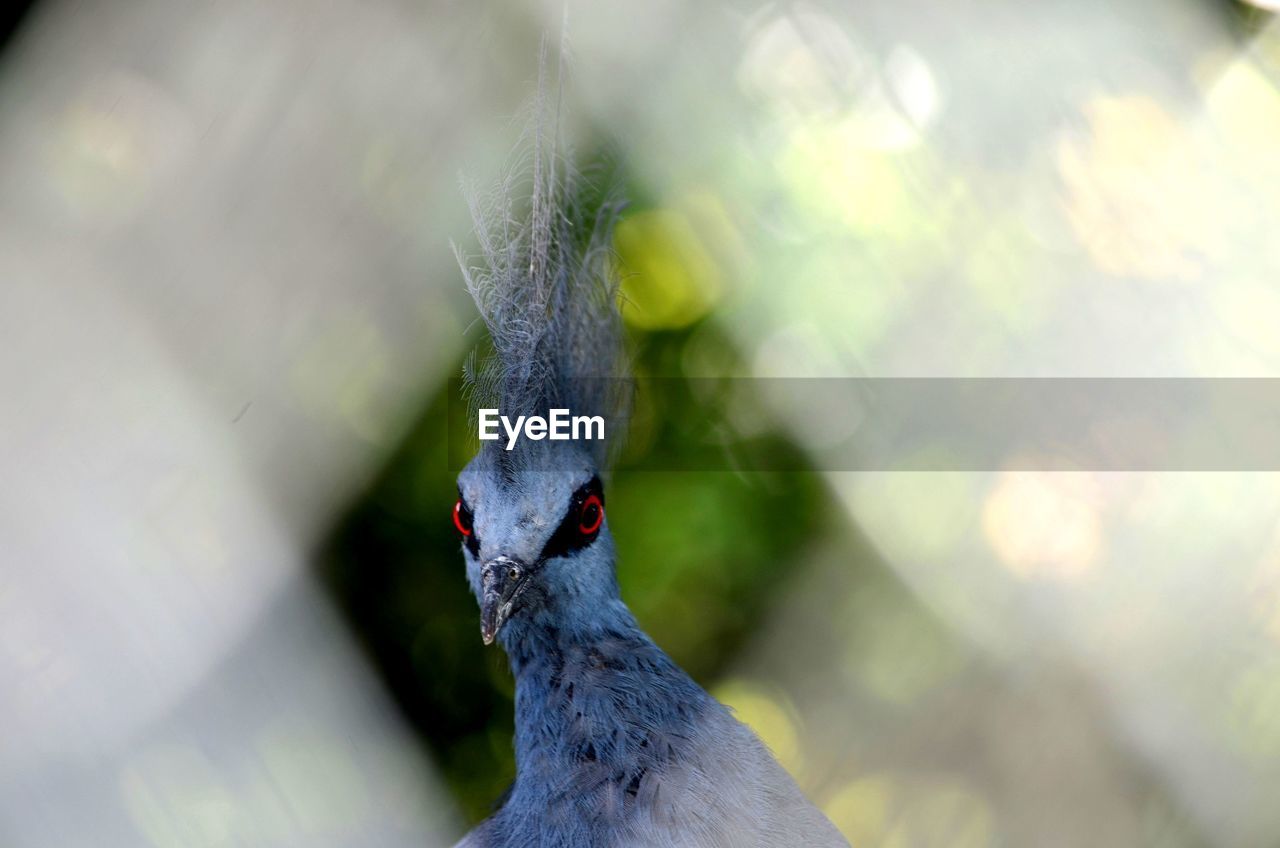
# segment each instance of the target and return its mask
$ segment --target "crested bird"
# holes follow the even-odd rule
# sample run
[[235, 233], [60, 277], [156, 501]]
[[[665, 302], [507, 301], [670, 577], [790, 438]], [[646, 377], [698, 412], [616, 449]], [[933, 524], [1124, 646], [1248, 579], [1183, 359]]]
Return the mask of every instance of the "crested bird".
[[533, 119], [520, 146], [526, 152], [490, 195], [468, 194], [480, 251], [474, 258], [458, 254], [464, 277], [493, 345], [487, 357], [468, 359], [464, 381], [476, 407], [494, 406], [507, 416], [543, 415], [556, 408], [606, 418], [605, 440], [522, 440], [510, 449], [501, 441], [486, 441], [459, 475], [453, 522], [461, 538], [467, 580], [479, 604], [481, 639], [504, 647], [515, 682], [515, 780], [497, 810], [458, 843], [458, 848], [821, 848], [848, 844], [747, 726], [704, 690], [646, 635], [620, 596], [602, 479], [631, 395], [622, 348], [617, 278], [608, 248], [619, 203], [586, 201], [585, 182], [560, 149], [558, 128], [547, 129], [542, 81]]

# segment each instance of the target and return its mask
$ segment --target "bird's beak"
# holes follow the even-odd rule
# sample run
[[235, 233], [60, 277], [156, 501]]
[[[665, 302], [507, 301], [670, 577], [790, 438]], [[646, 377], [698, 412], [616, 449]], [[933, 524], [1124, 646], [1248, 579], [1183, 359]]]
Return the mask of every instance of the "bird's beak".
[[499, 556], [482, 565], [481, 582], [481, 633], [484, 644], [489, 645], [494, 641], [499, 631], [512, 612], [514, 602], [526, 583], [530, 568], [522, 562], [505, 556]]

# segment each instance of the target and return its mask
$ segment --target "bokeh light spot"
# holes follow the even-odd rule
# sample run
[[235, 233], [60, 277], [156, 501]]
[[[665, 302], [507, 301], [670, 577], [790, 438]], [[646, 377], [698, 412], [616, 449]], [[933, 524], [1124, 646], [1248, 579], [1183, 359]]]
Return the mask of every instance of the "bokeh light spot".
[[627, 304], [623, 311], [624, 318], [631, 325], [648, 330], [675, 329], [687, 326], [704, 317], [720, 298], [724, 287], [723, 276], [715, 259], [689, 217], [676, 210], [647, 210], [627, 217], [617, 225], [614, 243], [622, 268], [622, 291]]
[[1208, 260], [1223, 252], [1223, 226], [1215, 196], [1220, 190], [1207, 171], [1202, 153], [1191, 136], [1159, 102], [1147, 96], [1097, 97], [1084, 107], [1087, 136], [1065, 138], [1057, 148], [1058, 171], [1066, 189], [1065, 211], [1079, 239], [1100, 269], [1109, 274], [1154, 280], [1195, 279]]
[[1006, 567], [1019, 578], [1042, 577], [1063, 580], [1074, 580], [1088, 575], [1097, 565], [1103, 540], [1091, 475], [1073, 472], [1029, 472], [1015, 471], [1001, 474], [983, 506], [982, 525], [988, 541]]
[[771, 693], [747, 680], [731, 679], [720, 684], [713, 693], [716, 698], [733, 710], [737, 718], [752, 728], [784, 767], [794, 776], [802, 774], [803, 762], [799, 734], [794, 713], [783, 697], [775, 693]]
[[1209, 116], [1220, 133], [1240, 152], [1249, 157], [1248, 165], [1268, 163], [1272, 166], [1280, 165], [1280, 90], [1254, 66], [1244, 61], [1236, 61], [1216, 81], [1207, 94], [1206, 105]]
[[876, 846], [881, 845], [889, 829], [896, 785], [885, 776], [871, 776], [859, 779], [840, 789], [824, 806], [824, 811], [853, 846]]

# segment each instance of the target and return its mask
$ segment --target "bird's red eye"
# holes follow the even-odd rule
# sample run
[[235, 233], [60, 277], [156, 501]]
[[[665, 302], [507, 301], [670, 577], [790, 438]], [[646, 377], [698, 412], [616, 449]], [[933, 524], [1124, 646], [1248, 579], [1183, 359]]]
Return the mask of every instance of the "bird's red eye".
[[584, 535], [591, 535], [599, 529], [604, 517], [603, 505], [598, 495], [592, 493], [582, 504], [580, 515], [579, 531]]
[[453, 512], [453, 522], [457, 530], [464, 536], [471, 536], [473, 527], [473, 515], [460, 498], [456, 503]]

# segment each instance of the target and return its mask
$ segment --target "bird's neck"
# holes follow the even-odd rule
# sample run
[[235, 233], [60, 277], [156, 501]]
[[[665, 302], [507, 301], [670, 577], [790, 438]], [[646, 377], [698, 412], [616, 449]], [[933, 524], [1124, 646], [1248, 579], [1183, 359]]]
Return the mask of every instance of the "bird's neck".
[[[517, 783], [544, 786], [548, 791], [576, 770], [596, 767], [609, 758], [633, 758], [645, 741], [641, 733], [630, 739], [617, 735], [616, 728], [660, 727], [688, 719], [708, 698], [705, 693], [648, 638], [622, 600], [615, 599], [593, 608], [591, 616], [534, 616], [506, 632], [504, 642], [516, 681], [516, 734]], [[644, 716], [615, 714], [625, 709], [625, 692], [645, 691]]]
[[613, 597], [579, 614], [572, 610], [555, 609], [541, 610], [529, 617], [510, 621], [499, 635], [518, 685], [537, 687], [555, 682], [568, 656], [578, 649], [591, 647], [604, 640], [622, 636], [648, 641], [631, 612], [619, 598]]

